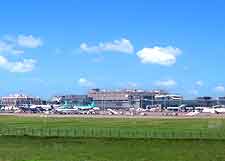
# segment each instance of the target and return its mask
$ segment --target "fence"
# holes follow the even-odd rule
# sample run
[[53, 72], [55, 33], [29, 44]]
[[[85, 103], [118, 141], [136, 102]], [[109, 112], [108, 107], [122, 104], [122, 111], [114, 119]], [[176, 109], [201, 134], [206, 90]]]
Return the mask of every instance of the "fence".
[[0, 129], [0, 135], [3, 136], [29, 136], [50, 137], [85, 137], [100, 138], [98, 137], [105, 138], [130, 138], [159, 139], [225, 139], [225, 131], [206, 131], [201, 130], [197, 131], [173, 131], [169, 130], [161, 131], [154, 131], [143, 129], [133, 129], [113, 128], [4, 128]]

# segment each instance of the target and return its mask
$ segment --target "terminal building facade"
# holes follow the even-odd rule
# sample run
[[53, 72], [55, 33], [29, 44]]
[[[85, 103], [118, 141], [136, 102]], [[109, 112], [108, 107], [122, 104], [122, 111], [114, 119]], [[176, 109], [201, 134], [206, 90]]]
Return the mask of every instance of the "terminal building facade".
[[112, 108], [116, 109], [125, 108], [148, 108], [148, 107], [161, 104], [162, 106], [166, 106], [170, 104], [180, 104], [182, 100], [182, 96], [176, 95], [170, 95], [167, 93], [163, 91], [155, 91], [135, 90], [116, 90], [112, 91], [106, 90], [97, 89], [93, 89], [88, 92], [88, 97], [91, 97], [96, 105], [96, 106], [104, 109], [105, 108]]
[[12, 95], [1, 97], [1, 106], [22, 106], [34, 104], [42, 104], [42, 103], [41, 99], [37, 97], [29, 96], [21, 94], [16, 94]]
[[[114, 109], [137, 108], [145, 108], [143, 109], [159, 106], [163, 108], [172, 107], [177, 107], [181, 105], [185, 105], [188, 107], [212, 107], [216, 105], [225, 105], [225, 97], [221, 97], [215, 98], [207, 96], [197, 97], [196, 99], [188, 100], [183, 99], [183, 97], [179, 95], [167, 93], [168, 92], [157, 90], [150, 91], [144, 90], [127, 89], [121, 90], [113, 90], [95, 89], [91, 89], [87, 95], [68, 95], [56, 96], [52, 97], [50, 102], [54, 104], [64, 104], [65, 102], [69, 103], [73, 105], [86, 105], [90, 104], [94, 102], [96, 106], [102, 109], [106, 109], [109, 108]], [[36, 97], [28, 96], [21, 94], [12, 95], [1, 97], [0, 102], [0, 106], [15, 106], [19, 107], [33, 104], [35, 105], [39, 104], [43, 104], [43, 102], [40, 98]]]
[[92, 103], [92, 98], [90, 97], [87, 96], [89, 95], [62, 95], [60, 96], [54, 96], [51, 100], [52, 103], [61, 104], [65, 103], [66, 102], [71, 104], [80, 105], [87, 105]]

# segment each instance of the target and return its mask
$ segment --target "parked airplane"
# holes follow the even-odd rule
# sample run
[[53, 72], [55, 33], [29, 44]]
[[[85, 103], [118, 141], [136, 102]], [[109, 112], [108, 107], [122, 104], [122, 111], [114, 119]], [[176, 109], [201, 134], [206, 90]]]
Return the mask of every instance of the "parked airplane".
[[215, 113], [219, 113], [217, 114], [221, 113], [225, 113], [225, 108], [215, 108]]
[[60, 106], [60, 107], [55, 109], [57, 113], [58, 112], [64, 114], [71, 114], [69, 113], [79, 114], [77, 113], [85, 114], [89, 111], [92, 110], [96, 110], [93, 108], [96, 108], [94, 103], [87, 105], [77, 105], [73, 106], [68, 104], [68, 102], [65, 102], [64, 105]]
[[[215, 105], [213, 108], [206, 108], [208, 107], [203, 108], [203, 111], [201, 112], [206, 113], [213, 113], [214, 115], [214, 113], [218, 114], [221, 113], [225, 113], [225, 108], [223, 107], [216, 106], [217, 108], [215, 108]], [[218, 107], [219, 107], [220, 108], [218, 108]]]
[[107, 111], [108, 111], [113, 115], [118, 115], [118, 112], [114, 110], [110, 109], [107, 109]]
[[93, 101], [91, 104], [85, 105], [75, 105], [74, 108], [76, 108], [80, 110], [90, 110], [95, 108], [95, 105]]

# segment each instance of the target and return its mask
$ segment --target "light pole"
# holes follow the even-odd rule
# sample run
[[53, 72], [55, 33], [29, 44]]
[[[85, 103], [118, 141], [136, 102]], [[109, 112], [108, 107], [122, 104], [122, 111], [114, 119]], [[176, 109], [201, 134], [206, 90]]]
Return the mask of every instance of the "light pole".
[[102, 106], [103, 111], [104, 110], [103, 105], [103, 94], [102, 96], [102, 102], [101, 100]]
[[102, 97], [102, 107], [105, 112], [104, 102], [104, 99], [105, 95], [103, 92]]

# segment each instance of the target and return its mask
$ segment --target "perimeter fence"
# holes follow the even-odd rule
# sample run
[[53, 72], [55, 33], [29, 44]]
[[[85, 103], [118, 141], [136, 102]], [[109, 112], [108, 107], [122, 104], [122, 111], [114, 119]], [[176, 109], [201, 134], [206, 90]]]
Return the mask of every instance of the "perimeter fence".
[[161, 130], [156, 131], [156, 130], [139, 129], [135, 129], [113, 128], [82, 128], [78, 127], [80, 128], [1, 128], [0, 131], [0, 135], [3, 136], [28, 136], [51, 137], [77, 137], [100, 138], [134, 138], [139, 139], [137, 138], [152, 139], [218, 139], [222, 140], [223, 138], [225, 141], [225, 131], [223, 130], [207, 131], [208, 130], [184, 131]]

